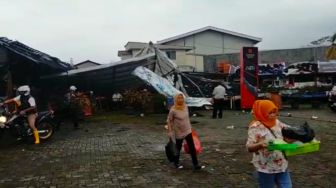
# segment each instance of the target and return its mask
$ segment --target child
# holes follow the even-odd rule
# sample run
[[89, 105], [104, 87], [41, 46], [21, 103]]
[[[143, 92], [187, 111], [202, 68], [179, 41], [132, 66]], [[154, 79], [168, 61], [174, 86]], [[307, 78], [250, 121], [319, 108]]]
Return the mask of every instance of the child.
[[268, 142], [277, 139], [283, 139], [281, 129], [286, 126], [286, 125], [281, 122], [277, 119], [278, 109], [272, 101], [268, 100], [257, 100], [253, 105], [253, 109], [254, 120], [250, 123], [248, 131], [248, 139], [246, 145], [249, 152], [253, 152], [253, 157], [252, 162], [256, 169], [258, 173], [258, 177], [259, 187], [264, 188], [272, 188], [276, 185], [282, 188], [291, 188], [292, 184], [289, 172], [288, 171], [288, 162], [284, 155], [281, 151], [267, 151]]

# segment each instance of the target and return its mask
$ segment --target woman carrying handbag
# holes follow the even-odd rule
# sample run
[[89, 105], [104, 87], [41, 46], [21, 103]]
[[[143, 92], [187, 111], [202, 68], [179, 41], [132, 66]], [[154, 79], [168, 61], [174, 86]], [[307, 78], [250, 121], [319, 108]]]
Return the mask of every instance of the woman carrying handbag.
[[181, 169], [184, 167], [179, 163], [180, 153], [182, 146], [183, 140], [186, 140], [190, 150], [190, 154], [192, 159], [193, 167], [194, 170], [199, 170], [203, 168], [204, 168], [204, 166], [200, 166], [197, 157], [194, 143], [192, 135], [192, 130], [190, 121], [189, 116], [188, 107], [186, 106], [184, 97], [182, 93], [178, 94], [174, 97], [174, 104], [170, 109], [167, 119], [168, 129], [168, 133], [169, 137], [173, 139], [174, 135], [176, 140], [176, 144], [177, 154], [175, 158], [174, 164], [177, 169]]

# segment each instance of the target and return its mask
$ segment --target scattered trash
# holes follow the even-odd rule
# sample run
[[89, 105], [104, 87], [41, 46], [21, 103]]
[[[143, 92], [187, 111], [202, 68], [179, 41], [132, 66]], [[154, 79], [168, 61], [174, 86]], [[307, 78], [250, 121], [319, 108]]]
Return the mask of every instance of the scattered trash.
[[234, 129], [234, 126], [232, 124], [231, 126], [227, 126], [226, 129]]
[[232, 161], [237, 161], [237, 159], [232, 159]]
[[224, 153], [228, 155], [231, 155], [235, 153], [236, 151], [236, 149], [233, 149], [227, 148], [223, 150]]
[[25, 150], [26, 149], [22, 149], [23, 153]]
[[287, 113], [287, 115], [288, 117], [292, 117], [292, 114], [291, 113]]
[[314, 115], [312, 115], [311, 119], [318, 119], [318, 117]]
[[198, 115], [194, 113], [193, 116], [194, 117], [196, 117]]
[[164, 128], [168, 130], [168, 125], [165, 125]]
[[140, 116], [143, 117], [144, 117], [144, 113], [141, 113]]
[[221, 150], [219, 149], [215, 149], [216, 152], [219, 152]]

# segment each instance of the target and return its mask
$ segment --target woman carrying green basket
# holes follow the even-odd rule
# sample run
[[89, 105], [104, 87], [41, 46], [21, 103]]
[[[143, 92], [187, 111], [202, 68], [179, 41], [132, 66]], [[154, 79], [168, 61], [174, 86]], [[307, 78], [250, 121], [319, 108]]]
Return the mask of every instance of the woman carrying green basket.
[[[283, 188], [291, 188], [292, 184], [290, 175], [288, 171], [288, 162], [282, 151], [276, 150], [270, 152], [267, 148], [269, 143], [277, 139], [284, 140], [281, 130], [288, 125], [286, 125], [277, 119], [278, 109], [272, 101], [268, 100], [256, 100], [253, 106], [253, 112], [254, 120], [250, 123], [248, 131], [248, 137], [247, 141], [246, 146], [249, 152], [253, 152], [253, 157], [252, 162], [256, 169], [258, 173], [258, 179], [259, 187], [264, 188], [271, 188], [275, 186]], [[284, 141], [291, 142], [295, 140], [286, 140]]]

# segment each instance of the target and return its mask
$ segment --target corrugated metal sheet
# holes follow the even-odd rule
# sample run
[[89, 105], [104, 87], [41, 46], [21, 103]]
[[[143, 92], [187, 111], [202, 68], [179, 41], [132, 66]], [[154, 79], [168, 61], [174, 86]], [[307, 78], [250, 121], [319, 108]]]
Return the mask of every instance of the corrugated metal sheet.
[[112, 63], [86, 68], [74, 70], [59, 74], [48, 76], [42, 77], [42, 86], [45, 88], [52, 87], [56, 86], [63, 89], [68, 87], [70, 85], [75, 85], [81, 90], [92, 90], [100, 94], [116, 92], [125, 89], [134, 88], [144, 83], [130, 73], [138, 66], [144, 66], [154, 71], [156, 60], [156, 54], [147, 54], [147, 55], [140, 57], [133, 58]]
[[27, 59], [28, 61], [32, 62], [41, 66], [40, 68], [40, 72], [41, 74], [45, 73], [46, 74], [50, 73], [61, 72], [72, 69], [72, 67], [67, 63], [61, 61], [57, 58], [44, 53], [34, 49], [24, 44], [17, 41], [13, 41], [9, 39], [4, 37], [0, 37], [0, 46], [6, 49], [10, 52], [17, 55]]

